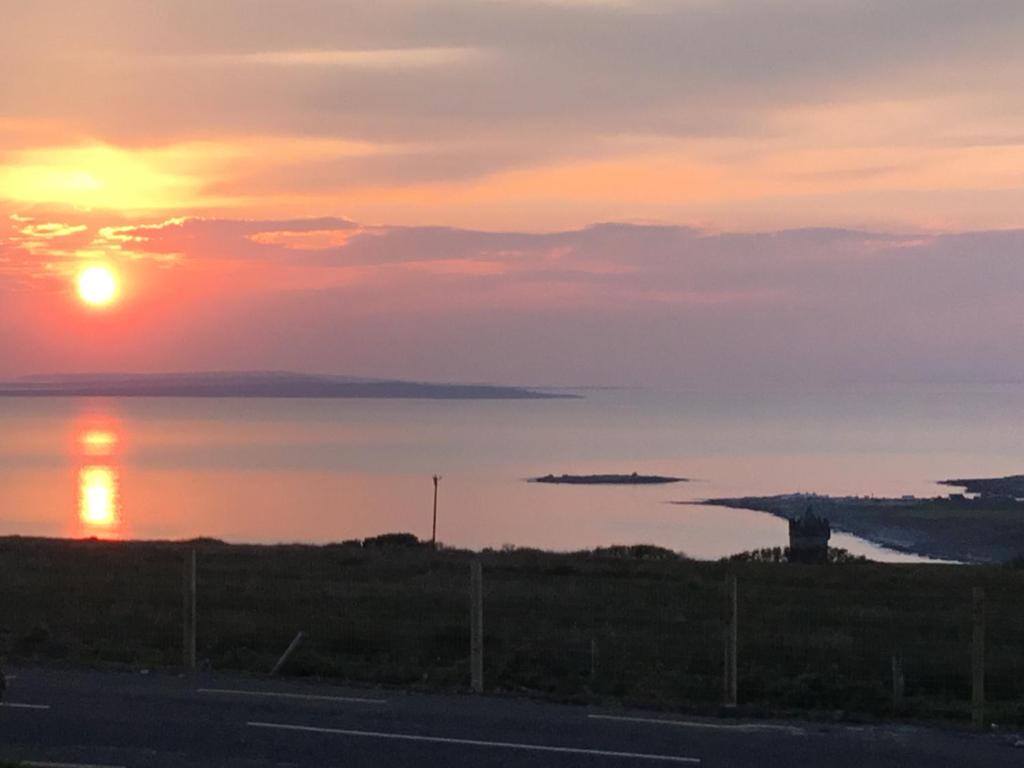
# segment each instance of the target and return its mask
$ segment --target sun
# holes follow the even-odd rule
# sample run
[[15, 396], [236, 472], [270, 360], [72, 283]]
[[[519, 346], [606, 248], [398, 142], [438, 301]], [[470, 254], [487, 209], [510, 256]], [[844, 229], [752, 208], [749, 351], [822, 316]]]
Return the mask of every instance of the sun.
[[100, 308], [107, 307], [115, 302], [119, 293], [119, 283], [117, 275], [110, 267], [98, 265], [85, 268], [77, 276], [77, 289], [79, 297], [84, 303], [92, 307]]

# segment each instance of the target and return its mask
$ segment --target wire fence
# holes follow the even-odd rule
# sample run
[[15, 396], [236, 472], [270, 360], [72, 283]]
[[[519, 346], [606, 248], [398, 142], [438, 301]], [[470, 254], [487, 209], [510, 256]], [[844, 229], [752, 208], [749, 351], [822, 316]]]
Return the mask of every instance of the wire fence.
[[[1024, 585], [1024, 570], [1007, 567], [900, 566], [865, 563], [820, 566], [623, 559], [523, 551], [473, 553], [422, 548], [376, 550], [357, 545], [248, 547], [201, 541], [191, 544], [76, 542], [0, 539], [0, 653], [14, 661], [51, 661], [270, 672], [301, 631], [302, 640], [282, 664], [282, 674], [318, 676], [342, 681], [441, 690], [480, 688], [489, 692], [522, 692], [565, 700], [708, 712], [730, 705], [748, 714], [816, 713], [977, 719], [977, 654], [983, 652], [984, 721], [1024, 724], [1024, 614], [1018, 598]], [[480, 639], [482, 680], [472, 686], [471, 562], [481, 562], [482, 635]], [[983, 637], [979, 648], [974, 588], [983, 590]], [[736, 668], [736, 701], [730, 700], [729, 665]], [[192, 585], [195, 589], [194, 634], [190, 622]], [[732, 615], [736, 617], [735, 650], [730, 649]], [[197, 556], [194, 582], [190, 565], [193, 550]]]

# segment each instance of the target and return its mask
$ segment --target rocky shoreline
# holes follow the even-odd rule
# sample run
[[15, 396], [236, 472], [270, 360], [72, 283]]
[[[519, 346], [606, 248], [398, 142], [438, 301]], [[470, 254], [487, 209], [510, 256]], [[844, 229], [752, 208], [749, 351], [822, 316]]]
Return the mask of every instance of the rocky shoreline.
[[795, 519], [810, 506], [816, 514], [828, 518], [835, 530], [851, 534], [883, 547], [930, 558], [968, 563], [989, 563], [1006, 562], [1024, 557], [1024, 502], [1012, 497], [987, 495], [977, 498], [969, 498], [959, 493], [933, 498], [905, 497], [900, 498], [838, 497], [800, 493], [773, 496], [707, 499], [700, 504], [761, 511], [786, 519]]

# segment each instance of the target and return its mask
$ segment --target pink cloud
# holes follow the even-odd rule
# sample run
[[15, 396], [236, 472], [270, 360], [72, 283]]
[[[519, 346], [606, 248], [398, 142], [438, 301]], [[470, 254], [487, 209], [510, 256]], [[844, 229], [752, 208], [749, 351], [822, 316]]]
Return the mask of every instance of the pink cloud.
[[[89, 328], [62, 296], [59, 282], [33, 279], [42, 259], [16, 242], [30, 222], [9, 220], [0, 228], [0, 291], [18, 274], [17, 300], [0, 303], [0, 338], [12, 352], [1, 364], [5, 373], [62, 368], [294, 368], [356, 374], [548, 383], [712, 382], [914, 378], [1010, 378], [1024, 375], [1024, 329], [1019, 322], [1018, 286], [1024, 283], [1024, 231], [979, 232], [924, 237], [821, 229], [744, 234], [714, 233], [679, 227], [608, 224], [553, 233], [488, 232], [430, 227], [364, 227], [344, 219], [234, 220], [185, 219], [145, 225], [117, 223], [113, 232], [90, 219], [88, 237], [104, 230], [108, 238], [141, 255], [134, 268], [135, 295], [127, 297], [122, 319]], [[41, 218], [76, 228], [73, 218]]]

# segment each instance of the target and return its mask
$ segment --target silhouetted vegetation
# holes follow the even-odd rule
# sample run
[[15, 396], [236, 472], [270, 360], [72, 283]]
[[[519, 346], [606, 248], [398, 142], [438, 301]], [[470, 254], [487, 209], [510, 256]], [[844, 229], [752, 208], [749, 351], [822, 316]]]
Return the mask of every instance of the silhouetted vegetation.
[[653, 545], [614, 545], [609, 547], [596, 548], [592, 553], [594, 557], [617, 558], [644, 560], [668, 560], [681, 559], [681, 555], [669, 549]]
[[[786, 547], [773, 547], [771, 548], [762, 548], [738, 553], [722, 559], [725, 562], [768, 563], [790, 563], [790, 549]], [[842, 548], [828, 548], [827, 562], [835, 564], [842, 563], [870, 563], [867, 557], [854, 555]]]
[[388, 533], [364, 539], [362, 542], [362, 548], [414, 548], [426, 545], [414, 535], [410, 533]]
[[[1024, 723], [1024, 570], [1003, 566], [901, 565], [841, 561], [826, 565], [784, 565], [761, 553], [730, 562], [695, 562], [656, 548], [617, 547], [569, 555], [518, 549], [483, 552], [487, 689], [578, 701], [615, 702], [684, 711], [716, 711], [720, 700], [726, 575], [739, 578], [739, 669], [741, 712], [749, 714], [790, 712], [879, 716], [892, 714], [889, 692], [892, 655], [902, 656], [907, 686], [901, 715], [965, 719], [968, 713], [972, 586], [987, 589], [988, 688], [991, 721]], [[460, 690], [468, 685], [469, 552], [416, 546], [380, 547], [354, 542], [325, 546], [235, 546], [204, 540], [198, 544], [199, 659], [216, 669], [267, 672], [298, 630], [308, 638], [285, 667], [285, 674], [321, 676], [344, 681], [439, 690]], [[134, 543], [6, 538], [0, 542], [0, 653], [20, 662], [170, 667], [181, 664], [182, 564], [186, 547], [180, 543]]]

